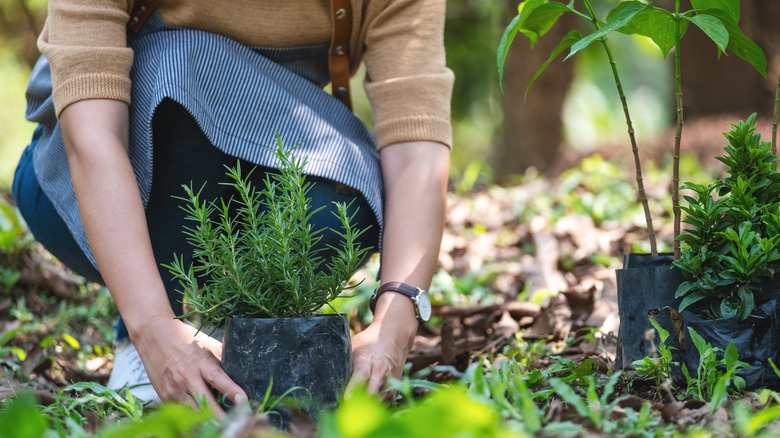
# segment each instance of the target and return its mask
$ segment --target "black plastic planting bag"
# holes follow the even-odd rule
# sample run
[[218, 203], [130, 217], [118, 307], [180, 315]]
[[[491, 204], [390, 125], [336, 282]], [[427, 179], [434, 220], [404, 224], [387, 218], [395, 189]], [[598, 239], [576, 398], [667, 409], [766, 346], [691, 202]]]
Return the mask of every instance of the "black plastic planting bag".
[[780, 384], [780, 380], [767, 360], [770, 359], [777, 364], [778, 353], [776, 300], [771, 300], [755, 308], [753, 312], [744, 322], [739, 322], [737, 317], [710, 319], [703, 319], [695, 311], [683, 310], [685, 342], [684, 360], [691, 376], [696, 376], [700, 355], [691, 338], [688, 327], [693, 328], [705, 341], [722, 350], [717, 356], [721, 359], [730, 341], [734, 342], [739, 356], [739, 360], [748, 364], [751, 368], [740, 370], [738, 375], [745, 379], [746, 389], [751, 390], [762, 388], [777, 389]]
[[316, 410], [322, 407], [335, 407], [351, 373], [351, 339], [346, 315], [322, 315], [305, 318], [285, 318], [271, 319], [231, 318], [225, 329], [222, 357], [222, 367], [232, 380], [245, 390], [251, 400], [263, 400], [270, 385], [272, 396], [294, 397], [306, 407]]
[[[680, 347], [671, 326], [669, 307], [676, 310], [679, 306], [681, 300], [673, 298], [683, 279], [681, 272], [678, 268], [671, 268], [671, 264], [674, 259], [672, 254], [663, 254], [656, 256], [645, 254], [630, 254], [624, 257], [624, 268], [616, 271], [620, 323], [616, 361], [616, 369], [634, 369], [633, 362], [650, 356], [651, 347], [659, 345], [659, 337], [647, 318], [652, 315], [660, 326], [671, 333], [666, 345]], [[655, 333], [654, 338], [647, 339], [647, 332]]]

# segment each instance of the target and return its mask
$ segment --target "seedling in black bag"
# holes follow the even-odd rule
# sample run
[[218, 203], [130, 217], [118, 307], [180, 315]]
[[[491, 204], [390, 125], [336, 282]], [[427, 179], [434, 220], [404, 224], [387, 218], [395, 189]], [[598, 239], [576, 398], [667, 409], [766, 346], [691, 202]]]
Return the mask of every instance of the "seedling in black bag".
[[[316, 411], [322, 406], [335, 406], [351, 372], [351, 349], [349, 328], [346, 315], [314, 315], [317, 311], [351, 287], [347, 284], [370, 248], [361, 247], [359, 238], [367, 229], [358, 230], [353, 224], [355, 214], [348, 204], [334, 203], [332, 214], [336, 216], [341, 229], [332, 230], [340, 244], [334, 245], [319, 244], [327, 230], [315, 228], [313, 218], [322, 208], [313, 208], [308, 192], [311, 185], [304, 174], [305, 160], [293, 157], [294, 149], [285, 149], [277, 137], [276, 156], [279, 162], [279, 173], [267, 172], [262, 189], [255, 188], [249, 175], [243, 175], [239, 166], [228, 170], [229, 186], [238, 194], [232, 198], [207, 202], [191, 187], [186, 187], [185, 210], [194, 225], [183, 230], [193, 244], [196, 264], [184, 266], [183, 259], [176, 259], [167, 267], [181, 283], [185, 301], [192, 310], [184, 316], [200, 315], [202, 324], [225, 325], [222, 364], [224, 371], [255, 400], [288, 395], [297, 399], [298, 404]], [[325, 250], [330, 250], [336, 256], [324, 257]]]
[[[744, 122], [732, 126], [731, 131], [725, 135], [729, 142], [725, 149], [726, 155], [717, 158], [728, 166], [729, 177], [706, 186], [688, 183], [684, 187], [693, 190], [696, 197], [686, 196], [689, 205], [683, 208], [687, 215], [685, 222], [693, 226], [678, 238], [684, 245], [681, 258], [672, 264], [680, 268], [687, 280], [680, 285], [675, 296], [683, 298], [679, 311], [703, 300], [717, 318], [736, 316], [743, 322], [753, 311], [765, 280], [773, 278], [780, 263], [780, 231], [777, 200], [780, 193], [780, 176], [776, 171], [776, 156], [772, 153], [770, 143], [762, 141], [754, 125], [755, 113]], [[716, 200], [712, 197], [716, 190], [722, 197]]]

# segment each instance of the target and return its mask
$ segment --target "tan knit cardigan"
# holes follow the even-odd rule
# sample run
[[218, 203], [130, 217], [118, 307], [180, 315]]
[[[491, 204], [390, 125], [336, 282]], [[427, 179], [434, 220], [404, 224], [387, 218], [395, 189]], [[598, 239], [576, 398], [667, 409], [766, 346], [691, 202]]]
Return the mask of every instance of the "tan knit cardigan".
[[[453, 75], [446, 67], [443, 43], [445, 0], [352, 0], [354, 22], [351, 49], [351, 69], [354, 73], [363, 61], [367, 71], [365, 88], [372, 107], [375, 131], [379, 148], [399, 142], [425, 140], [451, 145], [450, 104]], [[87, 99], [113, 99], [130, 103], [130, 70], [133, 60], [132, 50], [127, 47], [125, 26], [134, 0], [50, 0], [47, 22], [39, 40], [39, 47], [51, 63], [54, 103], [58, 116], [68, 104]], [[162, 0], [158, 9], [166, 25], [208, 31], [226, 36], [248, 46], [289, 47], [329, 42], [331, 29], [328, 0]]]

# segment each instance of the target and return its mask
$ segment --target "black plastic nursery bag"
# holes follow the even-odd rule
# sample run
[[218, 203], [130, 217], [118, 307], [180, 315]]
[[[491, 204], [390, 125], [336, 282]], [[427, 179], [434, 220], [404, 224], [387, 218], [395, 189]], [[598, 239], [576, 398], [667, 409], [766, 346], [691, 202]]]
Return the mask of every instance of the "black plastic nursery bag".
[[671, 333], [666, 345], [680, 347], [671, 324], [669, 307], [676, 310], [679, 306], [681, 300], [674, 298], [677, 289], [683, 280], [681, 271], [670, 266], [674, 259], [672, 254], [663, 254], [656, 256], [645, 254], [629, 254], [624, 257], [624, 268], [616, 271], [620, 325], [616, 361], [616, 369], [634, 369], [633, 362], [648, 356], [653, 346], [657, 346], [660, 340], [656, 332], [650, 339], [645, 335], [650, 331], [655, 332], [647, 317], [653, 316], [660, 326]]
[[249, 318], [231, 318], [225, 329], [222, 358], [222, 367], [232, 380], [244, 389], [251, 400], [263, 400], [270, 385], [272, 396], [293, 397], [316, 410], [318, 406], [325, 407], [335, 407], [351, 373], [351, 339], [346, 315], [321, 315], [307, 318], [281, 318], [271, 319]]
[[745, 379], [746, 389], [751, 390], [762, 388], [778, 389], [780, 381], [767, 359], [772, 359], [773, 363], [778, 364], [777, 318], [776, 313], [777, 301], [773, 299], [755, 308], [752, 314], [744, 322], [739, 322], [737, 317], [710, 319], [704, 319], [695, 311], [683, 310], [685, 340], [684, 361], [692, 377], [696, 375], [699, 361], [699, 353], [692, 341], [687, 327], [693, 328], [705, 341], [722, 350], [717, 357], [721, 358], [730, 341], [734, 341], [740, 361], [749, 363], [750, 369], [741, 369], [738, 375]]

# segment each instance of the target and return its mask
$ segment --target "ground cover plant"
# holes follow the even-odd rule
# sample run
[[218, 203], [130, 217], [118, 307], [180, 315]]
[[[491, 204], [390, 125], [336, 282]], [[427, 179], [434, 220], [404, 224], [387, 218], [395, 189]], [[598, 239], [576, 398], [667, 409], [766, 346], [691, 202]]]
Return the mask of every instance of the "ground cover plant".
[[[684, 383], [669, 380], [668, 337], [656, 331], [657, 361], [634, 373], [611, 371], [615, 348], [614, 270], [621, 254], [639, 247], [646, 241], [641, 205], [619, 194], [632, 184], [618, 165], [593, 156], [555, 180], [529, 177], [521, 186], [489, 188], [464, 195], [450, 194], [448, 220], [440, 260], [442, 268], [431, 287], [435, 320], [417, 336], [405, 377], [390, 384], [399, 396], [392, 407], [359, 389], [315, 424], [296, 417], [286, 432], [272, 430], [268, 416], [248, 407], [237, 407], [224, 420], [188, 406], [143, 407], [125, 391], [110, 391], [102, 387], [110, 367], [110, 328], [114, 311], [86, 312], [104, 299], [104, 291], [82, 283], [67, 283], [67, 298], [51, 292], [55, 287], [22, 271], [6, 298], [9, 306], [2, 311], [3, 408], [0, 418], [0, 436], [205, 436], [250, 436], [254, 433], [313, 436], [376, 437], [389, 436], [547, 436], [771, 436], [779, 431], [780, 395], [772, 391], [743, 392], [735, 382], [734, 372], [739, 366], [739, 351], [719, 351], [703, 343], [700, 377]], [[336, 300], [334, 306], [349, 308], [352, 330], [360, 330], [368, 316], [366, 304], [372, 285], [359, 284], [350, 300]], [[26, 243], [17, 255], [23, 261], [33, 253], [40, 263], [69, 278], [56, 262], [32, 245], [23, 232], [16, 236]], [[648, 172], [649, 189], [668, 184], [667, 169], [659, 168]], [[605, 196], [626, 201], [622, 207], [604, 210], [597, 199]], [[656, 217], [671, 218], [671, 211], [662, 203], [654, 204]], [[659, 235], [666, 246], [674, 239], [668, 226], [660, 228]], [[372, 261], [362, 276], [372, 279], [378, 266]], [[696, 160], [689, 157], [682, 161], [695, 168]], [[284, 401], [268, 399], [265, 407]]]

